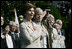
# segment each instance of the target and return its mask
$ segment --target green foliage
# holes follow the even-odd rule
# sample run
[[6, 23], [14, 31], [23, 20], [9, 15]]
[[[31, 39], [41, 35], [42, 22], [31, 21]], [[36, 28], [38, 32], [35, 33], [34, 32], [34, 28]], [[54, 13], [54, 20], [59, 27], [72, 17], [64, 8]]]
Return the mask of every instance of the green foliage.
[[51, 15], [52, 13], [56, 20], [57, 19], [61, 19], [61, 13], [60, 15], [59, 11], [55, 6], [51, 5], [50, 7], [51, 11]]
[[55, 21], [57, 19], [61, 19], [62, 20], [64, 25], [63, 28], [67, 29], [68, 27], [67, 28], [68, 25], [67, 24], [69, 23], [69, 19], [68, 18], [70, 17], [66, 16], [68, 17], [64, 17], [60, 14], [58, 9], [49, 2], [51, 1], [1, 1], [1, 15], [4, 15], [5, 21], [8, 22], [14, 20], [15, 16], [14, 15], [14, 8], [16, 8], [18, 17], [20, 15], [24, 15], [23, 11], [24, 12], [23, 8], [24, 9], [25, 8], [24, 5], [26, 2], [30, 2], [37, 6], [38, 7], [42, 7], [40, 8], [45, 9], [47, 6], [50, 7], [51, 11], [51, 14], [53, 14], [55, 18]]

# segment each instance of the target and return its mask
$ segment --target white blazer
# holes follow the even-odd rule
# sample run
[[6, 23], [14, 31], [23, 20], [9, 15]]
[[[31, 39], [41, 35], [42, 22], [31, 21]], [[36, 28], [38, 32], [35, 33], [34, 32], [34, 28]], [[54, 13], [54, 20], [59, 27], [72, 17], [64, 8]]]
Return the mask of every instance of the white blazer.
[[[40, 39], [41, 33], [39, 29], [35, 31], [33, 30], [27, 21], [27, 20], [24, 19], [24, 22], [21, 23], [20, 28], [20, 34], [21, 44], [21, 48], [41, 48], [40, 41]], [[39, 27], [34, 23], [33, 21], [33, 25]]]
[[8, 48], [13, 48], [13, 42], [11, 36], [7, 34], [6, 36], [6, 40]]

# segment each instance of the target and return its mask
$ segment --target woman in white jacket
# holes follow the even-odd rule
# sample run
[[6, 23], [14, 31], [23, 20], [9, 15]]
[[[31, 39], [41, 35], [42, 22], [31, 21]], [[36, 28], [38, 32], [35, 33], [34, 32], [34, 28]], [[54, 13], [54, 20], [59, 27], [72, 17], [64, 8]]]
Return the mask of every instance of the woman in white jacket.
[[38, 27], [32, 20], [32, 19], [34, 16], [34, 12], [35, 10], [34, 5], [30, 4], [32, 3], [27, 3], [26, 5], [25, 3], [26, 12], [25, 13], [25, 17], [24, 21], [20, 24], [20, 34], [21, 44], [21, 48], [41, 48], [40, 42], [40, 38], [41, 34]]

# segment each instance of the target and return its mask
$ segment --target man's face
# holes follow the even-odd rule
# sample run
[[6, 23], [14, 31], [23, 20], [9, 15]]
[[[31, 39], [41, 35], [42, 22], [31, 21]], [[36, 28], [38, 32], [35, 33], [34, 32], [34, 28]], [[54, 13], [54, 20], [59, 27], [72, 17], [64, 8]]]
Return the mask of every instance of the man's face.
[[13, 32], [16, 31], [16, 26], [17, 25], [13, 24], [11, 29], [12, 29]]
[[27, 17], [32, 19], [34, 16], [34, 8], [30, 8], [26, 13], [26, 15]]
[[1, 27], [4, 23], [4, 20], [2, 16], [1, 19]]
[[42, 13], [36, 15], [36, 20], [40, 22], [41, 22], [43, 18]]
[[59, 21], [58, 23], [60, 26], [60, 30], [62, 27], [62, 21]]

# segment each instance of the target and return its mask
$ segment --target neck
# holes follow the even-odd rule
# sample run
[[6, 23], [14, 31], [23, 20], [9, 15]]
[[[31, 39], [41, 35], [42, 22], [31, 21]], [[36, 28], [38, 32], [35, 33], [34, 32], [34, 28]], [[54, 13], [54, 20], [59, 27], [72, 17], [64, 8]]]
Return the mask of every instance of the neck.
[[58, 32], [60, 31], [59, 29]]
[[28, 22], [32, 22], [32, 20], [31, 19], [26, 17], [26, 19]]
[[41, 24], [41, 22], [39, 21], [34, 21], [38, 24]]
[[41, 23], [41, 21], [37, 21], [35, 18], [35, 22], [40, 23]]

